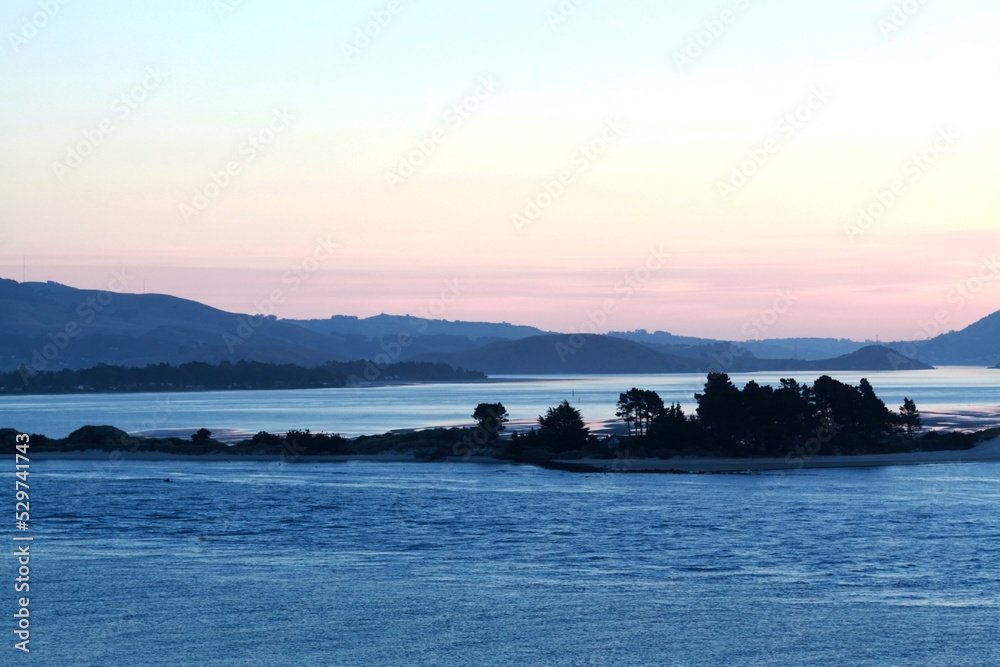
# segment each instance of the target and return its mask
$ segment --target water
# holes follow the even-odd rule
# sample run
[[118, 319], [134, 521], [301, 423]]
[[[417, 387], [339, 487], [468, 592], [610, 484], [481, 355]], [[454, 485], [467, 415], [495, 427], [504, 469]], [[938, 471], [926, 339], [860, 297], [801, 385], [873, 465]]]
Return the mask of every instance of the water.
[[[62, 665], [811, 665], [1000, 665], [1000, 512], [1000, 464], [961, 464], [746, 475], [579, 475], [522, 466], [461, 464], [300, 464], [110, 461], [32, 461], [31, 654], [16, 657], [17, 664]], [[11, 582], [16, 566], [9, 557], [1, 570]], [[7, 646], [0, 663], [15, 664], [13, 648]]]
[[[357, 388], [274, 391], [230, 391], [158, 394], [124, 394], [0, 397], [0, 426], [62, 438], [83, 425], [110, 424], [132, 433], [179, 433], [185, 436], [204, 426], [217, 434], [237, 436], [261, 431], [282, 432], [293, 429], [336, 432], [346, 436], [383, 433], [390, 430], [448, 425], [472, 425], [472, 411], [479, 402], [503, 402], [516, 426], [528, 424], [562, 400], [569, 400], [589, 421], [613, 420], [618, 394], [634, 386], [658, 391], [666, 403], [680, 402], [689, 413], [695, 409], [694, 393], [703, 389], [706, 376], [699, 374], [578, 377], [540, 377], [496, 383], [414, 385]], [[996, 417], [1000, 412], [1000, 370], [953, 367], [924, 371], [902, 372], [830, 373], [838, 379], [855, 384], [865, 376], [890, 408], [897, 409], [906, 395], [915, 400], [921, 411], [968, 412], [979, 422], [984, 414]], [[741, 386], [750, 379], [775, 385], [790, 373], [734, 374], [734, 382]], [[820, 373], [794, 374], [800, 382], [813, 382]]]

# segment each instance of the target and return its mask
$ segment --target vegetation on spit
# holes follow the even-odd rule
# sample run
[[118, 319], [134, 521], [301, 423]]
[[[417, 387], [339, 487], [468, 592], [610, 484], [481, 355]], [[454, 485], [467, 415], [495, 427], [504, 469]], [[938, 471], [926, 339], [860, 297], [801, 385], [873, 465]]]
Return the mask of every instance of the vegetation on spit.
[[[291, 462], [301, 457], [395, 453], [411, 455], [422, 460], [483, 457], [548, 465], [557, 460], [628, 457], [667, 459], [676, 456], [739, 457], [795, 457], [970, 449], [977, 443], [1000, 435], [1000, 427], [972, 433], [923, 431], [918, 408], [908, 397], [898, 411], [890, 411], [864, 378], [857, 387], [822, 375], [813, 385], [800, 384], [792, 379], [782, 379], [778, 387], [762, 386], [752, 381], [740, 390], [725, 373], [711, 373], [702, 392], [696, 394], [696, 414], [686, 415], [679, 404], [665, 405], [656, 392], [634, 388], [620, 394], [616, 414], [625, 423], [627, 436], [598, 436], [590, 432], [579, 410], [565, 400], [537, 418], [537, 428], [502, 437], [510, 415], [501, 403], [481, 403], [473, 409], [474, 428], [439, 428], [348, 438], [333, 434], [294, 430], [281, 435], [264, 432], [232, 445], [219, 442], [204, 428], [188, 438], [137, 438], [111, 426], [85, 426], [61, 440], [31, 435], [32, 451], [65, 451], [100, 450], [125, 453], [148, 452], [197, 455], [218, 454], [275, 457]], [[0, 446], [13, 453], [17, 430], [0, 429]]]

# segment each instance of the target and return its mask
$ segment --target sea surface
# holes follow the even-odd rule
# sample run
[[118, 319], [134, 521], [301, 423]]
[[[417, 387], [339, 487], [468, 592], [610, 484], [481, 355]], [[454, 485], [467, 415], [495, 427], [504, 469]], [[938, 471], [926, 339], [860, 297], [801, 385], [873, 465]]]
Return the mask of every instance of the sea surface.
[[0, 664], [75, 665], [627, 665], [951, 666], [1000, 665], [1000, 464], [956, 464], [741, 475], [645, 475], [577, 474], [511, 465], [364, 462], [280, 465], [260, 462], [38, 461], [31, 462], [31, 531], [31, 591], [31, 653], [13, 650], [15, 558], [3, 559], [7, 637]]
[[[613, 419], [618, 395], [632, 387], [656, 390], [666, 403], [680, 402], [690, 414], [696, 406], [694, 394], [704, 388], [705, 374], [675, 374], [667, 375], [498, 377], [487, 383], [450, 383], [275, 391], [225, 391], [137, 394], [91, 394], [0, 397], [0, 426], [62, 438], [81, 426], [107, 424], [132, 433], [188, 436], [200, 428], [207, 428], [223, 439], [235, 439], [261, 431], [280, 432], [296, 429], [338, 433], [350, 437], [402, 429], [473, 424], [471, 414], [479, 402], [502, 402], [510, 414], [513, 427], [528, 427], [548, 408], [568, 399], [594, 426]], [[976, 426], [988, 417], [1000, 422], [1000, 370], [968, 367], [948, 367], [925, 371], [845, 373], [828, 373], [835, 378], [855, 384], [867, 376], [879, 396], [895, 411], [907, 396], [930, 418], [935, 412], [947, 415], [947, 426], [961, 426], [964, 419]], [[781, 377], [793, 376], [801, 382], [812, 383], [821, 373], [784, 373], [732, 374], [738, 387], [751, 380], [777, 386]]]

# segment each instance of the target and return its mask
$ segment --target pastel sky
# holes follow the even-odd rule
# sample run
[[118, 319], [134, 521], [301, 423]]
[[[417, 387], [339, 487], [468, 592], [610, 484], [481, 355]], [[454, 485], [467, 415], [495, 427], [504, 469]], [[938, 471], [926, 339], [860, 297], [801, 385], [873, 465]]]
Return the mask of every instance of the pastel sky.
[[955, 330], [999, 309], [1000, 115], [1000, 11], [995, 2], [742, 0], [668, 2], [579, 0], [472, 2], [417, 0], [358, 2], [227, 0], [117, 1], [8, 0], [0, 18], [0, 277], [106, 289], [116, 270], [132, 277], [127, 291], [169, 293], [239, 312], [273, 311], [280, 317], [424, 313], [448, 319], [506, 321], [560, 331], [645, 329], [742, 340], [756, 320], [756, 337], [829, 336], [885, 340], [917, 337], [930, 319]]

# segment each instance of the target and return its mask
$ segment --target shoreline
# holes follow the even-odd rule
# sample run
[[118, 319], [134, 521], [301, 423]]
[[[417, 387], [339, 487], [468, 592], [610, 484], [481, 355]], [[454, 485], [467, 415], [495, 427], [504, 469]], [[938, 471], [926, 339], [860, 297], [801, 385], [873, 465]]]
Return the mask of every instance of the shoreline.
[[1000, 462], [1000, 437], [976, 445], [973, 449], [955, 450], [944, 450], [882, 454], [816, 456], [804, 458], [797, 457], [790, 462], [782, 458], [682, 458], [660, 459], [636, 458], [559, 460], [554, 463], [571, 467], [590, 468], [597, 472], [670, 473], [731, 473], [846, 468], [869, 468], [899, 466], [991, 462]]
[[848, 468], [869, 468], [898, 466], [990, 462], [1000, 462], [1000, 436], [965, 450], [946, 450], [884, 454], [817, 456], [789, 461], [782, 458], [741, 459], [737, 458], [682, 458], [660, 459], [636, 458], [554, 460], [550, 462], [507, 461], [490, 457], [445, 457], [432, 461], [425, 461], [406, 453], [387, 453], [371, 455], [329, 455], [286, 457], [270, 455], [174, 454], [163, 452], [136, 452], [123, 454], [119, 451], [87, 450], [68, 452], [33, 452], [32, 461], [61, 460], [105, 460], [233, 462], [248, 461], [288, 464], [313, 463], [345, 463], [353, 461], [388, 463], [465, 463], [499, 465], [533, 465], [539, 467], [576, 472], [617, 473], [733, 473]]

